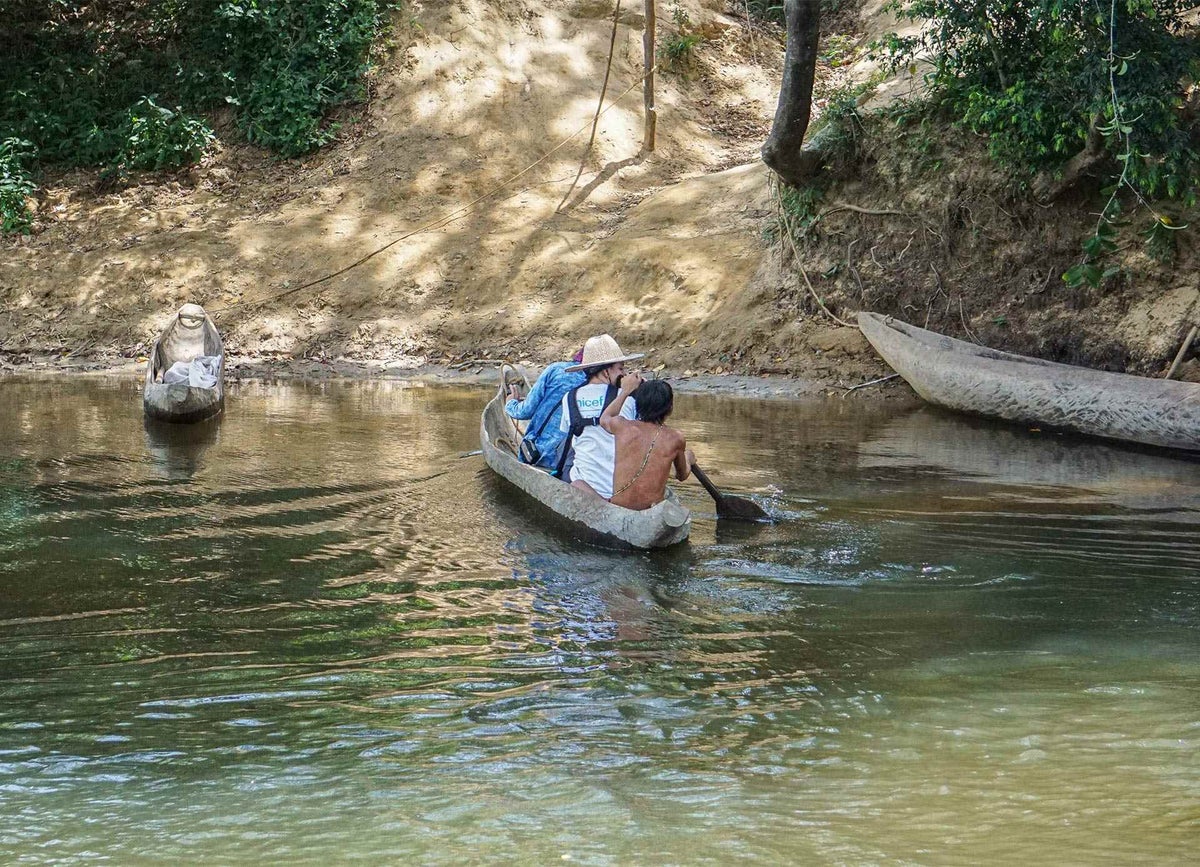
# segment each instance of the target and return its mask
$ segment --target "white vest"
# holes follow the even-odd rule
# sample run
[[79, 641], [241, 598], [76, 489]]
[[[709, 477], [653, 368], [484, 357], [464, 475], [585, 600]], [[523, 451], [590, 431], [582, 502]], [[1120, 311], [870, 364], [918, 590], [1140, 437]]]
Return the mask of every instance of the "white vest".
[[[575, 458], [570, 474], [570, 481], [583, 480], [605, 499], [612, 498], [615, 464], [615, 437], [598, 425], [586, 427], [582, 433], [573, 439]], [[592, 383], [579, 387], [576, 393], [577, 405], [581, 416], [585, 419], [598, 418], [603, 411], [607, 385], [603, 383]], [[631, 397], [627, 397], [619, 413], [621, 417], [636, 421], [636, 401]], [[567, 403], [571, 396], [569, 392], [563, 399], [559, 430], [570, 431], [570, 414]]]

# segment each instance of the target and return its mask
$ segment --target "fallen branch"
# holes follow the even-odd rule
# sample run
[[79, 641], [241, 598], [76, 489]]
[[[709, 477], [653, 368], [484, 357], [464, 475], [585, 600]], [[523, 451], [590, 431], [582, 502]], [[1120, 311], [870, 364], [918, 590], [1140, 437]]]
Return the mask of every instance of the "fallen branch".
[[893, 374], [875, 379], [850, 387], [845, 387], [845, 392], [842, 396], [843, 398], [850, 393], [856, 390], [883, 383], [899, 377], [898, 372]]
[[66, 354], [63, 358], [70, 358], [87, 351], [94, 347], [97, 341], [95, 340], [91, 340], [83, 343]]
[[908, 218], [914, 218], [911, 214], [901, 211], [881, 209], [870, 209], [842, 202], [834, 202], [830, 208], [822, 212], [818, 216], [818, 220], [833, 213], [844, 210], [867, 215], [882, 216], [889, 215], [900, 216]]
[[464, 361], [449, 365], [448, 368], [452, 370], [461, 370], [473, 366], [479, 366], [491, 364], [498, 364], [509, 363], [504, 359], [484, 358]]
[[1180, 365], [1187, 351], [1191, 346], [1196, 337], [1200, 327], [1194, 325], [1190, 330], [1183, 343], [1180, 347], [1164, 379], [1171, 379]]

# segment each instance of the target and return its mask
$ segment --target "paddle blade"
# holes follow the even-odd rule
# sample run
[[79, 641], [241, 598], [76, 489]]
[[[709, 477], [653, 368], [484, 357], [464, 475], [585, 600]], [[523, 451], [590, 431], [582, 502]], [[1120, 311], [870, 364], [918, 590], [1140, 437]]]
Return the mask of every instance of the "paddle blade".
[[692, 462], [691, 467], [692, 472], [712, 497], [715, 503], [718, 517], [745, 520], [765, 520], [770, 517], [760, 506], [745, 498], [724, 494], [717, 489], [709, 479], [704, 471], [696, 464]]
[[719, 518], [760, 521], [769, 519], [768, 513], [750, 499], [729, 495], [722, 495], [716, 502], [716, 510]]

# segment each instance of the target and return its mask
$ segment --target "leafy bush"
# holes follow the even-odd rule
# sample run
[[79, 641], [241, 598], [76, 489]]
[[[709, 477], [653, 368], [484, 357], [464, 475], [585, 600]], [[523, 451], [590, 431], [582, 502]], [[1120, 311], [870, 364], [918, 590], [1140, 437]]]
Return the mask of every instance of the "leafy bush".
[[[886, 76], [883, 72], [877, 71], [864, 80], [851, 84], [842, 84], [826, 91], [824, 97], [824, 108], [811, 124], [808, 131], [808, 143], [822, 152], [825, 166], [836, 175], [856, 170], [862, 155], [865, 131], [863, 115], [859, 112], [859, 104], [865, 95], [872, 93]], [[915, 141], [911, 135], [908, 139], [910, 146]]]
[[[85, 0], [10, 0], [6, 7], [6, 58], [0, 66], [0, 134], [32, 141], [42, 160], [73, 165], [106, 165], [129, 159], [140, 165], [174, 165], [177, 159], [195, 159], [204, 148], [198, 145], [205, 133], [196, 117], [226, 105], [235, 107], [237, 124], [250, 140], [289, 156], [310, 151], [331, 139], [325, 117], [331, 108], [364, 95], [361, 80], [368, 67], [371, 42], [387, 25], [387, 13], [400, 4], [395, 0], [112, 0], [100, 4]], [[159, 117], [146, 107], [130, 110], [152, 94]], [[165, 118], [161, 105], [179, 106]]]
[[24, 161], [34, 156], [34, 149], [30, 142], [14, 138], [8, 138], [0, 142], [0, 230], [3, 234], [28, 233], [33, 225], [26, 203], [36, 188], [24, 165]]
[[695, 30], [689, 14], [677, 4], [672, 7], [672, 18], [676, 31], [661, 43], [658, 54], [665, 69], [678, 70], [684, 67], [690, 62], [693, 50], [704, 40], [703, 35]]
[[145, 97], [129, 110], [123, 135], [124, 146], [117, 163], [123, 167], [152, 170], [191, 164], [199, 159], [214, 137], [211, 129], [203, 121], [188, 117], [178, 108], [172, 111], [157, 105], [151, 97]]
[[[1185, 83], [1200, 73], [1200, 42], [1186, 28], [1185, 14], [1195, 0], [1118, 0], [1114, 5], [1082, 3], [1077, 0], [981, 0], [966, 5], [958, 0], [893, 0], [889, 7], [905, 18], [928, 21], [921, 35], [907, 38], [891, 37], [882, 48], [897, 68], [925, 57], [933, 66], [927, 77], [932, 101], [974, 132], [987, 135], [990, 153], [1000, 164], [1025, 172], [1056, 168], [1085, 147], [1091, 129], [1098, 129], [1113, 160], [1128, 160], [1127, 180], [1144, 194], [1195, 201], [1200, 157], [1178, 111]], [[1136, 149], [1125, 157], [1130, 136]]]
[[222, 49], [231, 56], [230, 70], [221, 72], [232, 77], [228, 101], [239, 106], [238, 122], [249, 140], [289, 157], [308, 152], [330, 141], [337, 130], [325, 126], [323, 118], [330, 107], [365, 96], [360, 77], [367, 72], [371, 42], [384, 24], [384, 13], [399, 4], [382, 0], [293, 0], [279, 4], [256, 0], [228, 0], [217, 9], [225, 31]]
[[238, 120], [248, 141], [278, 152], [285, 157], [296, 156], [313, 150], [331, 141], [337, 128], [323, 123], [323, 107], [325, 101], [319, 84], [281, 64], [277, 69], [265, 69], [255, 76], [242, 99]]
[[1196, 0], [1113, 0], [1109, 3], [1085, 3], [1074, 0], [978, 0], [967, 5], [958, 0], [891, 0], [889, 7], [904, 18], [926, 22], [919, 36], [904, 38], [891, 35], [882, 47], [895, 67], [929, 61], [930, 105], [977, 134], [986, 135], [992, 158], [1026, 178], [1038, 171], [1061, 172], [1077, 154], [1095, 163], [1106, 157], [1114, 178], [1094, 233], [1084, 242], [1082, 260], [1063, 275], [1066, 283], [1098, 285], [1117, 271], [1101, 262], [1116, 250], [1115, 231], [1121, 212], [1120, 194], [1125, 191], [1151, 210], [1154, 224], [1144, 233], [1153, 255], [1168, 255], [1173, 245], [1172, 234], [1182, 228], [1154, 209], [1151, 199], [1174, 199], [1192, 207], [1200, 194], [1200, 144], [1194, 120], [1184, 108], [1186, 92], [1200, 74], [1200, 37], [1189, 19]]

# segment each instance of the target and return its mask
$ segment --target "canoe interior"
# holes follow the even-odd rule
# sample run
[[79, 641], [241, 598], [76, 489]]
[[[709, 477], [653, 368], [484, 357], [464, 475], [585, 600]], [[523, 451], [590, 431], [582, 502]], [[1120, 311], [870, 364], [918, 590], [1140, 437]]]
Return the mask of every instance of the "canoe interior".
[[668, 487], [666, 500], [647, 510], [636, 511], [613, 505], [571, 486], [541, 470], [521, 463], [515, 455], [520, 434], [504, 410], [505, 397], [501, 390], [485, 407], [481, 420], [481, 448], [490, 467], [505, 480], [525, 493], [543, 508], [538, 511], [552, 513], [558, 521], [570, 525], [573, 534], [589, 542], [609, 547], [646, 549], [668, 547], [686, 540], [690, 532], [690, 514]]
[[[184, 328], [177, 314], [164, 330], [150, 351], [147, 364], [143, 401], [146, 416], [157, 421], [184, 424], [203, 421], [219, 414], [224, 409], [224, 354], [223, 341], [212, 319], [206, 315], [200, 328]], [[213, 388], [193, 388], [184, 383], [167, 384], [157, 381], [165, 370], [178, 361], [189, 362], [202, 355], [221, 357], [216, 384]]]

